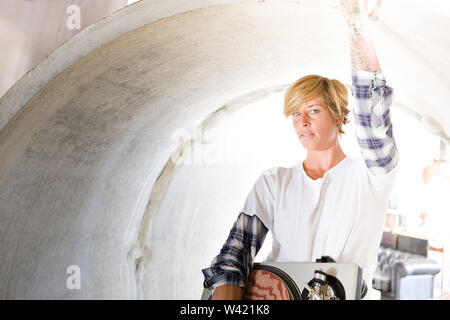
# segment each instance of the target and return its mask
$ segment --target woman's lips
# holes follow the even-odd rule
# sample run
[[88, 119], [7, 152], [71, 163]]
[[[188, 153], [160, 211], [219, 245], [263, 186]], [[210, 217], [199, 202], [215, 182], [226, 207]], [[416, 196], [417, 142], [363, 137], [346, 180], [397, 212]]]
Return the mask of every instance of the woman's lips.
[[302, 134], [301, 137], [302, 138], [306, 138], [304, 139], [310, 138], [315, 135], [312, 133], [304, 133], [306, 134]]

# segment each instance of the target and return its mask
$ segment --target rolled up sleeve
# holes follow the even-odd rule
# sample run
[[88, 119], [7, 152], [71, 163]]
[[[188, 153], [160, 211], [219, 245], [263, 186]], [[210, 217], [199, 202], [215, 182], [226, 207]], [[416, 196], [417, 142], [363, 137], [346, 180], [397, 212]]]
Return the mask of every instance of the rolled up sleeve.
[[248, 215], [241, 212], [234, 224], [225, 243], [217, 256], [213, 259], [209, 268], [202, 269], [205, 278], [204, 283], [204, 288], [212, 290], [221, 285], [231, 285], [245, 287], [248, 279], [249, 270], [252, 268], [254, 259], [262, 245], [268, 231], [266, 227], [256, 215]]
[[366, 164], [370, 172], [375, 176], [385, 175], [391, 171], [397, 166], [398, 160], [398, 151], [393, 134], [393, 128], [390, 113], [390, 109], [393, 99], [393, 89], [387, 85], [386, 81], [381, 71], [372, 72], [352, 70], [352, 94], [355, 100], [355, 106], [353, 110], [357, 140]]

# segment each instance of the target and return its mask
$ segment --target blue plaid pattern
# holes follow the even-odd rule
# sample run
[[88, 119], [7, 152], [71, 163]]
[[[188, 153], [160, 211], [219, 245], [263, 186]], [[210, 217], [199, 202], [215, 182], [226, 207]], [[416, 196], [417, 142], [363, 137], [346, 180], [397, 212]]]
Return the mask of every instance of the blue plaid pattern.
[[352, 70], [352, 94], [355, 99], [355, 106], [353, 110], [357, 140], [367, 167], [373, 175], [384, 175], [391, 171], [398, 164], [398, 150], [393, 136], [393, 132], [390, 114], [390, 107], [392, 103], [393, 93], [393, 89], [386, 84], [386, 81], [381, 71], [374, 72], [358, 71]]
[[225, 285], [232, 285], [244, 287], [247, 283], [249, 270], [253, 267], [254, 258], [260, 249], [267, 234], [268, 230], [256, 215], [251, 216], [241, 212], [233, 226], [230, 232], [227, 240], [220, 252], [213, 260], [210, 267], [202, 270], [205, 277], [204, 287], [213, 290], [218, 286]]
[[[390, 118], [389, 108], [392, 102], [393, 89], [387, 85], [381, 72], [372, 73], [352, 70], [352, 94], [356, 101], [353, 111], [355, 122], [357, 140], [366, 164], [373, 175], [380, 175], [388, 173], [397, 165], [398, 153], [392, 131], [392, 124]], [[219, 254], [213, 260], [209, 268], [202, 269], [205, 278], [204, 287], [213, 290], [220, 285], [232, 285], [245, 287], [249, 271], [253, 265], [254, 258], [260, 249], [268, 231], [266, 227], [256, 215], [250, 216], [241, 212]]]

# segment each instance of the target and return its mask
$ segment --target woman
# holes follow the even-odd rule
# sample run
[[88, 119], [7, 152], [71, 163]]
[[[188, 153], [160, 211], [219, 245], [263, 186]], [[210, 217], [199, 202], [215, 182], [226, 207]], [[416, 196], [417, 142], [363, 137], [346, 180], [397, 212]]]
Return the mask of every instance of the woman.
[[339, 81], [316, 75], [305, 76], [292, 84], [287, 90], [285, 96], [284, 114], [292, 118], [293, 125], [302, 145], [307, 151], [307, 157], [301, 164], [288, 168], [276, 167], [265, 171], [256, 181], [221, 251], [213, 260], [210, 267], [202, 270], [205, 277], [204, 287], [214, 290], [213, 299], [240, 299], [255, 257], [263, 242], [267, 232], [271, 231], [273, 240], [271, 253], [266, 261], [291, 262], [296, 261], [313, 262], [322, 256], [331, 256], [335, 261], [345, 263], [357, 263], [363, 270], [363, 278], [369, 288], [367, 298], [373, 298], [371, 286], [373, 273], [376, 267], [378, 247], [381, 239], [384, 218], [395, 175], [398, 170], [398, 151], [395, 144], [389, 112], [393, 90], [386, 84], [368, 33], [363, 26], [357, 0], [341, 0], [342, 9], [348, 25], [352, 63], [352, 94], [355, 99], [354, 114], [356, 133], [362, 156], [355, 158], [347, 157], [339, 144], [339, 136], [344, 133], [342, 126], [348, 122], [347, 89]]

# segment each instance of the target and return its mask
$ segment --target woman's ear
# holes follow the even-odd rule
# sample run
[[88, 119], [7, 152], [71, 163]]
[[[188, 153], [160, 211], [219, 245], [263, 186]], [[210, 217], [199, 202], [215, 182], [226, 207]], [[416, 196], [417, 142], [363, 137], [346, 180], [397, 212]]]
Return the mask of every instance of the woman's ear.
[[344, 121], [345, 115], [343, 114], [338, 118], [337, 122], [337, 126], [338, 125], [342, 126]]

